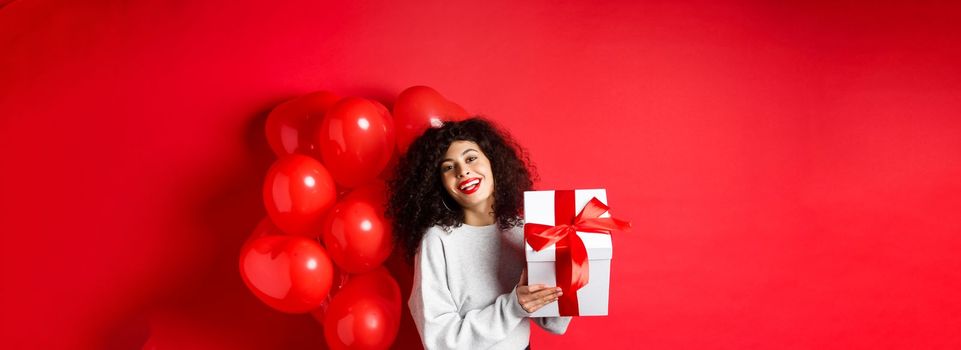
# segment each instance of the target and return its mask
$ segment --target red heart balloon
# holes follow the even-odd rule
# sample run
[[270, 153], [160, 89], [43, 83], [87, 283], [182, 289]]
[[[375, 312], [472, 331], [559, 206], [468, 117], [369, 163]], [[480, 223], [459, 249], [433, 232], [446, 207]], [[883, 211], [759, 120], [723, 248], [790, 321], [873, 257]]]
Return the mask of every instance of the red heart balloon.
[[317, 147], [312, 134], [318, 121], [322, 120], [324, 113], [337, 102], [340, 98], [332, 93], [325, 91], [319, 91], [286, 101], [272, 109], [267, 118], [265, 128], [266, 136], [269, 146], [278, 157], [294, 153], [309, 155], [316, 155]]
[[290, 313], [305, 313], [319, 306], [324, 300], [331, 286], [332, 281], [333, 267], [324, 249], [316, 241], [300, 236], [272, 236], [268, 235], [251, 240], [242, 249], [239, 262], [241, 276], [249, 289], [261, 300], [269, 306], [280, 311]]
[[323, 242], [335, 264], [342, 269], [351, 273], [360, 273], [368, 271], [381, 265], [391, 253], [393, 246], [391, 222], [386, 219], [384, 215], [386, 204], [386, 187], [382, 182], [376, 181], [351, 192], [335, 205], [325, 218], [322, 234]]
[[376, 102], [360, 98], [350, 97], [341, 100], [327, 112], [315, 134], [322, 160], [327, 166], [337, 184], [349, 188], [354, 188], [376, 178], [385, 167], [392, 156], [395, 140], [393, 122], [389, 116], [385, 107]]
[[272, 222], [285, 232], [289, 234], [319, 237], [322, 222], [326, 211], [335, 203], [337, 191], [334, 182], [327, 170], [321, 163], [310, 157], [297, 154], [291, 154], [278, 159], [269, 169], [264, 183], [263, 192], [265, 207]]
[[324, 333], [328, 346], [332, 349], [388, 349], [396, 337], [400, 323], [401, 309], [401, 299], [399, 287], [394, 279], [384, 268], [380, 267], [367, 273], [352, 276], [345, 286], [333, 299], [324, 317]]
[[393, 107], [393, 115], [397, 138], [397, 149], [401, 154], [405, 154], [411, 143], [429, 127], [440, 127], [444, 121], [459, 120], [469, 117], [468, 113], [460, 106], [448, 100], [435, 90], [425, 86], [415, 86], [406, 89], [399, 95]]

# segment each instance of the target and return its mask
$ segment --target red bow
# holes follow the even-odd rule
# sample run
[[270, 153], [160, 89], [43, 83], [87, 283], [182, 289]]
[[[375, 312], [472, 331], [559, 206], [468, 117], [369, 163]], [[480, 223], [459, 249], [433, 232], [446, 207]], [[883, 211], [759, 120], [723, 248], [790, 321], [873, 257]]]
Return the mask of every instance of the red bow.
[[574, 216], [574, 190], [555, 191], [555, 226], [530, 223], [524, 225], [525, 238], [534, 250], [538, 251], [555, 243], [555, 262], [557, 283], [562, 289], [564, 293], [559, 300], [560, 315], [579, 315], [576, 291], [589, 282], [589, 261], [584, 243], [576, 233], [577, 231], [610, 234], [612, 229], [626, 231], [630, 229], [630, 222], [613, 218], [600, 218], [601, 215], [608, 211], [609, 207], [595, 197], [590, 200], [580, 213]]

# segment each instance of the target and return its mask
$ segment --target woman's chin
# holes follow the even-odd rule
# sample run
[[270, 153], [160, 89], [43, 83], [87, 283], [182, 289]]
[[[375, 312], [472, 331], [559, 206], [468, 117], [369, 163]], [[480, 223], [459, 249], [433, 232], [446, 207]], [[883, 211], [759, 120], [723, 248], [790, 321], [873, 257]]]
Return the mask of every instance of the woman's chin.
[[475, 194], [467, 198], [459, 198], [458, 201], [462, 208], [466, 210], [470, 210], [473, 209], [478, 208], [484, 205], [488, 201], [485, 199], [489, 198], [489, 195], [483, 198], [479, 195]]

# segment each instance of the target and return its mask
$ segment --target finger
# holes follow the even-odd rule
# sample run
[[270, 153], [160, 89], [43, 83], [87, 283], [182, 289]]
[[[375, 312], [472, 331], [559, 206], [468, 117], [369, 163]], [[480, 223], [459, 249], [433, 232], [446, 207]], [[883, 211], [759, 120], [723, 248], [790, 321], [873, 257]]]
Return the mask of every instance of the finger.
[[565, 293], [561, 292], [556, 292], [547, 295], [540, 299], [546, 304], [547, 303], [551, 303], [555, 301], [556, 301]]
[[540, 299], [546, 296], [557, 294], [559, 292], [559, 288], [553, 287], [546, 287], [544, 288], [532, 293], [533, 297], [537, 299]]
[[522, 273], [520, 279], [519, 285], [527, 285], [528, 281], [527, 272], [527, 268], [525, 267], [522, 271]]
[[541, 296], [531, 293], [522, 293], [518, 295], [518, 301], [522, 304], [523, 304], [539, 300]]
[[527, 286], [528, 292], [530, 293], [534, 293], [545, 289], [549, 289], [547, 285], [542, 284], [539, 284], [535, 285]]
[[546, 302], [550, 302], [558, 299], [562, 294], [560, 291], [550, 291], [552, 292], [546, 294], [539, 297], [538, 300]]
[[525, 306], [525, 309], [530, 309], [544, 305], [557, 300], [562, 294], [561, 292], [554, 288], [547, 288], [536, 294], [530, 295], [526, 295], [522, 298], [523, 299], [519, 298], [520, 303]]
[[522, 301], [521, 302], [534, 299], [533, 294], [528, 286], [521, 286], [517, 287], [517, 293], [518, 299]]
[[[518, 294], [518, 299], [521, 304], [546, 298], [555, 297], [559, 296], [560, 288], [554, 287], [548, 287], [544, 285], [537, 285], [533, 286], [526, 286], [517, 288]], [[535, 293], [531, 291], [535, 289]]]
[[541, 299], [529, 303], [529, 313], [532, 313], [536, 311], [546, 305], [547, 305], [552, 302], [556, 301], [556, 297], [545, 299]]

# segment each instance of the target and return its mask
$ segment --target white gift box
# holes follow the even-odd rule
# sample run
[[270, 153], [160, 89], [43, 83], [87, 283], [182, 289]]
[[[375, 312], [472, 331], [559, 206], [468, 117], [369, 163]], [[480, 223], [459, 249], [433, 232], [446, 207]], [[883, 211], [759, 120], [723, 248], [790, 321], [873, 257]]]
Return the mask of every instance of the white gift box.
[[[599, 316], [608, 314], [610, 275], [610, 264], [612, 256], [612, 239], [610, 234], [583, 232], [575, 232], [584, 243], [589, 261], [589, 279], [587, 284], [577, 291], [578, 316]], [[557, 286], [555, 263], [555, 245], [553, 244], [537, 252], [525, 240], [525, 245], [528, 274], [528, 285], [543, 284], [550, 286]], [[526, 191], [524, 197], [524, 215], [526, 224], [555, 225], [555, 191]], [[607, 201], [605, 189], [583, 189], [574, 191], [574, 214], [580, 213], [590, 200], [595, 197], [606, 205]], [[556, 301], [542, 307], [533, 313], [530, 317], [543, 317], [560, 316], [558, 302]], [[611, 217], [606, 212], [599, 217]]]

